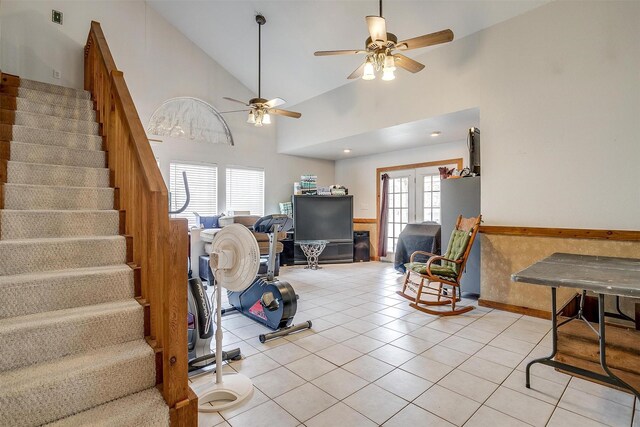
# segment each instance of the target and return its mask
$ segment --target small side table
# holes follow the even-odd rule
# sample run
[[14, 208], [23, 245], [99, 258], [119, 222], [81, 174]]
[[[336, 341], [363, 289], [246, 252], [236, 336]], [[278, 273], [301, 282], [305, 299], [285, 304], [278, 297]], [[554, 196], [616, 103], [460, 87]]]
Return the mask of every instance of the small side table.
[[325, 240], [301, 240], [294, 243], [299, 244], [303, 252], [307, 258], [308, 265], [307, 265], [306, 269], [316, 270], [321, 268], [318, 264], [318, 258], [325, 248], [329, 241]]

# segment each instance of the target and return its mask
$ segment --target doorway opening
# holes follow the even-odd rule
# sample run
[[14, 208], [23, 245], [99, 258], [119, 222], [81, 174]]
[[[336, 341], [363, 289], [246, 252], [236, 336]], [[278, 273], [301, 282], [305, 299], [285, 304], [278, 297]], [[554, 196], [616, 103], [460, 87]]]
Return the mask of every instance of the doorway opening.
[[382, 261], [393, 261], [398, 241], [398, 237], [407, 224], [429, 221], [440, 223], [441, 218], [440, 203], [440, 177], [438, 168], [444, 166], [461, 170], [463, 162], [461, 158], [430, 162], [395, 166], [377, 169], [377, 204], [376, 211], [377, 221], [379, 225], [380, 215], [381, 185], [380, 186], [381, 174], [386, 173], [389, 177], [387, 222], [386, 226], [387, 234], [387, 255], [381, 258]]

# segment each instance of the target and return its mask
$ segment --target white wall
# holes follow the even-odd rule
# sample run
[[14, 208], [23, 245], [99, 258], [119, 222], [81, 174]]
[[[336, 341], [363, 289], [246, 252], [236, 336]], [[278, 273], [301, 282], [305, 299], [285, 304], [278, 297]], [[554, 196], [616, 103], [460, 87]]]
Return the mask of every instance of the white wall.
[[[123, 72], [144, 126], [153, 112], [164, 100], [178, 96], [191, 96], [200, 98], [210, 103], [220, 111], [236, 109], [234, 105], [222, 100], [223, 95], [246, 100], [256, 96], [142, 1], [47, 1], [3, 0], [0, 7], [0, 69], [5, 72], [40, 81], [80, 88], [83, 84], [83, 50], [91, 20], [100, 21], [118, 68]], [[164, 178], [169, 179], [169, 161], [174, 160], [214, 163], [221, 165], [264, 167], [266, 177], [265, 212], [277, 211], [277, 202], [289, 200], [295, 180], [299, 180], [301, 174], [310, 173], [318, 174], [319, 185], [330, 185], [334, 179], [334, 162], [301, 158], [276, 153], [275, 125], [256, 128], [245, 123], [245, 116], [240, 114], [226, 116], [236, 143], [234, 147], [214, 145], [167, 138], [160, 144], [152, 144], [154, 152], [159, 159]], [[225, 184], [224, 170], [219, 170], [220, 209], [225, 210], [224, 192]], [[64, 26], [51, 23], [50, 15], [53, 8], [64, 12]], [[61, 71], [61, 79], [53, 79], [53, 69]]]
[[468, 152], [466, 141], [455, 142], [430, 145], [424, 147], [397, 151], [336, 161], [336, 182], [347, 187], [354, 198], [354, 218], [376, 218], [376, 168], [419, 163], [459, 158], [463, 158], [463, 164], [468, 164]]
[[479, 107], [483, 165], [482, 213], [487, 224], [584, 228], [640, 229], [640, 174], [636, 171], [640, 153], [637, 126], [640, 111], [640, 1], [556, 1], [417, 57], [427, 68], [414, 76], [400, 70], [397, 79], [389, 84], [378, 81], [352, 83], [297, 105], [296, 110], [303, 113], [305, 121], [284, 123], [278, 129], [279, 149], [283, 151], [473, 107]]

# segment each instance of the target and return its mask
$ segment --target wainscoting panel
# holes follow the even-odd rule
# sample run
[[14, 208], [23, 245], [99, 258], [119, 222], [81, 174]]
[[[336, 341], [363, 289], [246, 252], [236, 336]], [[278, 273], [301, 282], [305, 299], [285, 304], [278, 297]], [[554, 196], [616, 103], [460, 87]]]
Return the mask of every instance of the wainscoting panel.
[[[607, 240], [606, 238], [572, 238], [506, 234], [494, 234], [488, 228], [485, 232], [481, 229], [482, 234], [481, 259], [481, 305], [507, 308], [511, 307], [514, 311], [526, 312], [528, 308], [531, 315], [538, 315], [542, 312], [550, 313], [550, 289], [539, 285], [530, 285], [511, 281], [511, 275], [548, 256], [555, 252], [636, 258], [640, 258], [640, 241]], [[560, 288], [558, 294], [559, 306], [576, 292], [572, 289]], [[626, 313], [633, 313], [636, 300], [626, 299], [621, 305]]]

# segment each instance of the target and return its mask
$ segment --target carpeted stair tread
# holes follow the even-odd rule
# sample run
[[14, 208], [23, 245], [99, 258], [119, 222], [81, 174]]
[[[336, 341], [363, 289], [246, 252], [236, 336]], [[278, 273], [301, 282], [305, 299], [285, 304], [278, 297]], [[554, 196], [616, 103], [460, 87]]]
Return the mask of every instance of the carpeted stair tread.
[[61, 86], [22, 78], [21, 77], [19, 87], [59, 95], [78, 98], [85, 99], [91, 99], [91, 95], [89, 91]]
[[119, 234], [119, 212], [114, 210], [6, 210], [0, 210], [0, 240], [66, 237], [91, 236], [106, 236]]
[[122, 397], [148, 389], [155, 385], [155, 354], [149, 345], [143, 339], [105, 347], [88, 352], [18, 369], [0, 373], [0, 425], [16, 427], [35, 426], [55, 421]]
[[20, 162], [45, 164], [65, 166], [73, 166], [95, 168], [104, 168], [106, 163], [106, 153], [101, 151], [78, 149], [33, 143], [27, 143], [12, 141], [9, 144], [10, 160]]
[[15, 125], [12, 128], [12, 135], [11, 140], [19, 142], [54, 146], [87, 150], [102, 151], [102, 137], [98, 135], [94, 135], [54, 130]]
[[79, 426], [106, 427], [116, 426], [121, 427], [164, 427], [169, 425], [169, 410], [160, 392], [154, 387], [149, 389], [124, 397], [50, 424], [46, 427], [75, 427]]
[[[12, 114], [13, 118], [13, 125], [22, 126], [29, 128], [34, 128], [45, 129], [49, 131], [57, 131], [82, 134], [91, 135], [99, 135], [99, 124], [95, 122], [90, 122], [82, 120], [77, 120], [69, 118], [65, 118], [22, 111], [16, 111]], [[3, 114], [10, 113], [6, 110], [3, 110]]]
[[15, 184], [43, 185], [48, 186], [94, 187], [109, 187], [109, 169], [105, 168], [99, 168], [72, 166], [32, 163], [12, 161], [7, 161], [7, 182]]
[[50, 360], [93, 350], [99, 348], [144, 338], [144, 318], [143, 307], [134, 299], [28, 315], [0, 320], [0, 355], [0, 372], [45, 362]]
[[42, 272], [0, 276], [0, 319], [16, 316], [23, 316], [38, 313], [124, 300], [134, 298], [134, 279], [133, 270], [126, 264], [80, 268]]
[[4, 187], [4, 209], [23, 210], [110, 210], [114, 208], [114, 192], [113, 188], [85, 187], [51, 186], [31, 185], [6, 183]]
[[80, 98], [56, 94], [22, 87], [18, 87], [17, 90], [17, 97], [26, 99], [41, 103], [63, 106], [70, 108], [93, 109], [93, 102], [89, 99]]
[[67, 118], [91, 122], [96, 122], [95, 110], [89, 107], [83, 108], [72, 108], [42, 103], [23, 98], [14, 97], [4, 94], [0, 94], [0, 107], [14, 109], [17, 111], [21, 111], [63, 118]]
[[122, 264], [126, 264], [126, 239], [122, 236], [103, 236], [101, 237], [48, 238], [16, 240], [0, 240], [0, 275], [13, 275], [37, 272]]
[[58, 426], [169, 426], [169, 409], [155, 384], [159, 380], [155, 372], [158, 356], [145, 340], [145, 308], [136, 301], [136, 272], [127, 262], [131, 254], [125, 237], [119, 235], [121, 214], [114, 207], [115, 190], [110, 187], [110, 175], [90, 92], [8, 76], [0, 86], [0, 278], [0, 426], [37, 426], [53, 423]]

